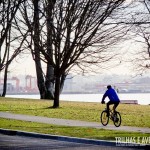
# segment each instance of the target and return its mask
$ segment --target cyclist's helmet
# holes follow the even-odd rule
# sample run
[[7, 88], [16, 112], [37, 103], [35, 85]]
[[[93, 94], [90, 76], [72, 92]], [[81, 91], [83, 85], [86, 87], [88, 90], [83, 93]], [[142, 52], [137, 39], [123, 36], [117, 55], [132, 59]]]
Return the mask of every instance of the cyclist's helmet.
[[111, 85], [108, 85], [107, 88], [108, 89], [112, 88]]

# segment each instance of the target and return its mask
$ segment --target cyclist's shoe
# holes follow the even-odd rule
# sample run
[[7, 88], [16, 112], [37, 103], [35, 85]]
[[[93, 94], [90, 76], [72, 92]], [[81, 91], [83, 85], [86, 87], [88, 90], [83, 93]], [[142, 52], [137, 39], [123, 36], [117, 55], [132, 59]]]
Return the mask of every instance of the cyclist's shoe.
[[117, 116], [117, 112], [118, 111], [114, 110], [114, 121], [117, 122], [119, 121], [119, 118]]
[[119, 120], [120, 119], [115, 116], [114, 118], [114, 122], [118, 122]]
[[105, 112], [108, 114], [105, 116], [109, 117], [109, 110], [108, 112], [107, 108], [105, 108]]
[[114, 114], [118, 113], [116, 112], [118, 111], [114, 110]]
[[107, 109], [106, 113], [107, 111], [107, 115], [105, 116], [109, 117], [109, 111]]

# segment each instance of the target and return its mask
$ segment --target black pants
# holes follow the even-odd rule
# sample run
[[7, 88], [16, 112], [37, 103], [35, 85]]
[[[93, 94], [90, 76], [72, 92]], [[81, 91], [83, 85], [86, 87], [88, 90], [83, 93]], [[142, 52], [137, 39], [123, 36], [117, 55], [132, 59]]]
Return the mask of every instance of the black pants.
[[109, 101], [107, 104], [107, 110], [109, 110], [109, 105], [110, 105], [114, 104], [113, 109], [113, 110], [117, 110], [116, 109], [120, 102], [113, 102]]

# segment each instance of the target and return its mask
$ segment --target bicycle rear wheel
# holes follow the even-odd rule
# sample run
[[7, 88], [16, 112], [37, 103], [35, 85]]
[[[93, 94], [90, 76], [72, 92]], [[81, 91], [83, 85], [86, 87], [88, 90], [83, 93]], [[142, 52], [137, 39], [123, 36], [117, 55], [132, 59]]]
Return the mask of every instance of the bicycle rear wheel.
[[114, 120], [113, 121], [115, 126], [118, 127], [121, 125], [121, 116], [119, 112], [115, 112], [114, 116]]
[[109, 121], [109, 117], [107, 115], [107, 111], [103, 110], [105, 111], [102, 111], [100, 118], [100, 120], [102, 124], [102, 125], [106, 126], [107, 125]]

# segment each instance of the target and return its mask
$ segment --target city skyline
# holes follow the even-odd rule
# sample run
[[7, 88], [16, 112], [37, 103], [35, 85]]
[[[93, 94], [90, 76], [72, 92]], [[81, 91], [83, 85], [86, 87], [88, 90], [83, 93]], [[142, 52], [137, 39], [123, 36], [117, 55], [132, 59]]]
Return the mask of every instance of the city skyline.
[[[100, 74], [93, 76], [82, 76], [80, 75], [74, 76], [70, 74], [66, 79], [63, 90], [63, 93], [74, 93], [72, 94], [81, 93], [103, 93], [106, 89], [107, 85], [110, 84], [120, 93], [145, 93], [149, 93], [150, 91], [150, 77], [140, 77], [132, 78], [131, 76], [123, 75], [114, 75], [116, 74], [110, 75], [100, 75]], [[36, 82], [37, 82], [36, 78], [35, 76], [27, 75], [21, 75], [19, 76], [13, 76], [8, 78], [7, 87], [7, 93], [10, 94], [10, 93], [14, 94], [19, 93], [17, 94], [25, 93], [30, 94], [35, 93], [39, 93]], [[2, 94], [3, 84], [3, 80], [1, 77], [0, 82], [0, 90]]]

